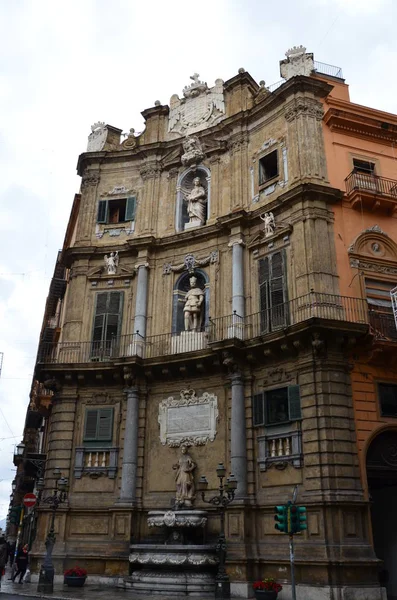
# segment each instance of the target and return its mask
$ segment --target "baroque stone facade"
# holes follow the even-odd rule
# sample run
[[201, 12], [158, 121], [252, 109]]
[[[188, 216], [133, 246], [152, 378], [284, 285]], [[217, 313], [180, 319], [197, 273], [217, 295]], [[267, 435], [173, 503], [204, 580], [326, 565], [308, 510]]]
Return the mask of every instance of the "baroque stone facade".
[[[158, 104], [143, 111], [147, 126], [142, 134], [117, 144], [117, 129], [97, 123], [90, 136], [88, 151], [79, 156], [78, 173], [83, 177], [77, 213], [69, 225], [61, 262], [70, 274], [62, 306], [59, 339], [40, 343], [35, 376], [41, 381], [52, 379], [57, 383], [47, 424], [46, 485], [51, 485], [53, 467], [60, 466], [70, 479], [69, 502], [57, 512], [57, 570], [77, 561], [93, 574], [129, 578], [129, 543], [139, 544], [148, 537], [147, 512], [168, 509], [175, 492], [173, 469], [181, 444], [191, 444], [197, 466], [194, 477], [207, 476], [215, 490], [217, 464], [222, 461], [238, 480], [236, 499], [226, 513], [226, 531], [230, 551], [227, 566], [234, 592], [248, 595], [252, 580], [272, 574], [289, 585], [287, 539], [274, 529], [273, 506], [290, 500], [294, 486], [299, 485], [299, 503], [308, 507], [308, 529], [296, 542], [297, 579], [303, 589], [321, 588], [325, 595], [346, 580], [346, 598], [356, 598], [354, 590], [370, 585], [375, 600], [377, 564], [368, 534], [368, 506], [364, 499], [357, 457], [349, 366], [345, 350], [365, 333], [368, 325], [351, 317], [341, 299], [335, 251], [333, 206], [341, 192], [329, 185], [322, 127], [322, 100], [333, 91], [331, 83], [312, 76], [304, 59], [304, 72], [296, 71], [274, 92], [264, 91], [243, 68], [228, 81], [217, 80], [211, 89], [195, 75], [181, 98], [173, 95], [169, 107]], [[206, 193], [203, 217], [192, 228], [186, 208], [192, 183], [196, 177]], [[200, 299], [195, 328], [190, 331], [184, 320], [184, 302], [192, 273]], [[49, 514], [41, 508], [31, 559], [36, 566], [42, 555]], [[211, 507], [206, 525], [209, 539], [217, 539], [220, 515]], [[195, 509], [205, 507], [197, 495]]]

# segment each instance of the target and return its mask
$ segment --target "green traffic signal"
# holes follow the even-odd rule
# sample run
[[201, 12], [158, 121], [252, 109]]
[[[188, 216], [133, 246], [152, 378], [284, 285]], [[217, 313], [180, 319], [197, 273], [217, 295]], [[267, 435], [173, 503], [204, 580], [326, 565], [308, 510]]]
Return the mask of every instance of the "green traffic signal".
[[299, 522], [298, 511], [298, 507], [294, 505], [290, 505], [292, 506], [289, 506], [290, 516], [290, 526], [288, 532], [289, 533], [294, 533], [299, 532]]
[[281, 532], [288, 533], [288, 507], [285, 505], [280, 505], [274, 507], [275, 514], [274, 519], [276, 522], [275, 529]]
[[21, 512], [21, 507], [19, 506], [13, 506], [10, 511], [10, 523], [15, 525], [19, 525]]
[[297, 509], [298, 527], [299, 527], [298, 531], [308, 530], [307, 529], [307, 520], [306, 507], [302, 506], [298, 506]]

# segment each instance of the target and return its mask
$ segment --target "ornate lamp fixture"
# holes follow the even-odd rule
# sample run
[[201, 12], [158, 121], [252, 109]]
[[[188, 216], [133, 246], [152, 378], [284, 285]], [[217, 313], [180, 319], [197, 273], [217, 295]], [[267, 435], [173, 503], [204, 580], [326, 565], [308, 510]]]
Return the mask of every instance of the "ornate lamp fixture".
[[226, 555], [225, 518], [225, 512], [228, 505], [234, 500], [235, 492], [237, 488], [238, 482], [233, 473], [227, 478], [225, 484], [223, 482], [226, 475], [226, 469], [222, 463], [219, 463], [216, 469], [217, 476], [219, 479], [219, 493], [208, 499], [205, 498], [205, 493], [208, 487], [208, 482], [204, 474], [197, 483], [197, 490], [201, 492], [202, 500], [215, 506], [219, 507], [220, 513], [220, 532], [216, 548], [219, 558], [219, 562], [217, 574], [215, 579], [216, 583], [215, 598], [230, 598], [230, 581], [225, 569]]

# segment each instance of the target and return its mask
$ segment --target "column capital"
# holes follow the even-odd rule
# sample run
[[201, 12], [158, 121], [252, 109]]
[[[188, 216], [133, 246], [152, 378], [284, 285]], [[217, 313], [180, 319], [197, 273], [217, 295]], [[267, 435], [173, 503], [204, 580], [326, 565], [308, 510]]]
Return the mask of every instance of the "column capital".
[[139, 389], [138, 386], [134, 385], [127, 387], [126, 386], [123, 391], [126, 395], [128, 400], [129, 395], [130, 396], [134, 396], [138, 394], [139, 393]]
[[136, 263], [134, 267], [136, 271], [138, 271], [140, 267], [150, 268], [150, 266], [148, 262], [143, 261], [141, 262]]
[[236, 245], [241, 245], [243, 248], [246, 245], [242, 237], [237, 237], [231, 239], [228, 244], [228, 247], [231, 248]]

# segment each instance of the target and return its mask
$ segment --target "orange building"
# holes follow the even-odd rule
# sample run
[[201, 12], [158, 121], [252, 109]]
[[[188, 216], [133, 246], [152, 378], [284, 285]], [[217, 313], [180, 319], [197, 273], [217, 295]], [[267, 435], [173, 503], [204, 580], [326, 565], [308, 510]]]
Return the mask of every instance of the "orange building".
[[348, 85], [340, 77], [320, 77], [333, 85], [333, 89], [324, 101], [323, 128], [329, 180], [331, 186], [343, 192], [340, 201], [334, 205], [335, 222], [334, 229], [341, 296], [367, 299], [369, 334], [363, 339], [357, 339], [356, 344], [349, 352], [352, 369], [351, 377], [358, 453], [363, 489], [368, 500], [372, 526], [372, 537], [377, 557], [385, 562], [380, 565], [380, 580], [386, 584], [389, 598], [397, 598], [397, 573], [395, 566], [397, 555], [397, 521], [394, 508], [397, 501], [397, 316], [396, 308], [397, 284], [397, 116], [350, 102]]

